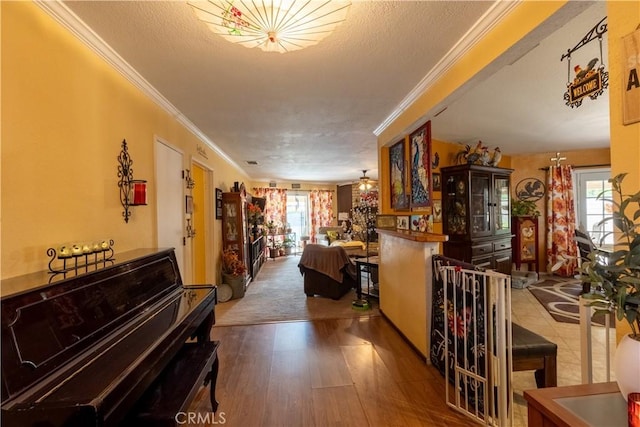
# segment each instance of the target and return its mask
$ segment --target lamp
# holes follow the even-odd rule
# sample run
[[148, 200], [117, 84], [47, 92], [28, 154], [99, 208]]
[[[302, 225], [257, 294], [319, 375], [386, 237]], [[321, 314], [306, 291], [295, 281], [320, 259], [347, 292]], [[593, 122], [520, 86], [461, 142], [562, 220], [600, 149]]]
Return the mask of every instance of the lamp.
[[367, 170], [363, 170], [363, 175], [360, 179], [359, 189], [362, 193], [363, 192], [369, 191], [372, 187], [370, 180], [366, 175]]
[[305, 48], [316, 44], [333, 32], [338, 25], [344, 21], [351, 3], [346, 1], [338, 1], [324, 0], [320, 1], [302, 0], [211, 0], [207, 1], [192, 1], [188, 2], [199, 19], [207, 24], [212, 31], [230, 41], [248, 47], [258, 47], [264, 51], [284, 53]]

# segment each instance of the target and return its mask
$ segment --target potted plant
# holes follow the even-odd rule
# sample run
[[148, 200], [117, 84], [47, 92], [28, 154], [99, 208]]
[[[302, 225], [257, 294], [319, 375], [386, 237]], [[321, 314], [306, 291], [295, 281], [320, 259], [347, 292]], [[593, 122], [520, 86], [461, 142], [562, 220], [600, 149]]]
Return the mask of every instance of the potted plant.
[[225, 249], [222, 254], [222, 271], [223, 283], [229, 284], [233, 290], [233, 298], [239, 298], [244, 296], [245, 286], [245, 276], [247, 269], [244, 263], [239, 258], [237, 252], [231, 249]]
[[534, 201], [513, 200], [511, 206], [511, 212], [512, 216], [530, 216], [537, 217], [541, 215]]
[[[609, 202], [614, 206], [613, 214], [600, 222], [598, 226], [611, 221], [617, 231], [618, 238], [614, 250], [605, 257], [592, 250], [588, 260], [581, 265], [582, 281], [591, 284], [591, 293], [584, 296], [595, 309], [595, 314], [615, 312], [617, 320], [626, 320], [631, 329], [631, 333], [624, 336], [620, 341], [616, 349], [614, 367], [620, 389], [626, 400], [628, 393], [640, 391], [640, 322], [640, 190], [634, 194], [625, 194], [622, 189], [622, 182], [627, 173], [622, 173], [611, 179], [611, 190], [606, 190], [597, 197]], [[627, 351], [636, 352], [631, 354], [631, 359], [624, 359]], [[628, 380], [634, 380], [636, 384], [632, 386], [624, 382]], [[611, 233], [607, 233], [603, 238]]]
[[294, 245], [294, 241], [291, 239], [287, 237], [283, 240], [282, 246], [284, 247], [285, 255], [291, 255], [292, 253], [292, 249]]

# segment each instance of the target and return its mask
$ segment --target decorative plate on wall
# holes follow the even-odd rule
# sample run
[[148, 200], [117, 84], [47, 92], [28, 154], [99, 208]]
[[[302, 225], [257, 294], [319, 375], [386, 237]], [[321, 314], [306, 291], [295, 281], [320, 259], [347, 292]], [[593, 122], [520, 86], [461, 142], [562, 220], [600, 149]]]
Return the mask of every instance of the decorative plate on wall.
[[536, 201], [540, 199], [545, 195], [546, 189], [544, 183], [540, 180], [536, 178], [526, 178], [517, 183], [516, 188], [516, 196], [519, 200], [524, 201]]

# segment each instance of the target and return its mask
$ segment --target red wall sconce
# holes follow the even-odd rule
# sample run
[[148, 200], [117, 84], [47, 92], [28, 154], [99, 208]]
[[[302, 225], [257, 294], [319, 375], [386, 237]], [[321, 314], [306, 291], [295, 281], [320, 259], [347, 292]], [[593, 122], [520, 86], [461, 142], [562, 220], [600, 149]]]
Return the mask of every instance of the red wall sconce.
[[118, 179], [119, 177], [118, 185], [120, 189], [120, 197], [121, 203], [124, 209], [123, 214], [124, 219], [127, 224], [131, 214], [130, 207], [142, 205], [147, 205], [147, 180], [137, 180], [133, 179], [133, 170], [131, 166], [133, 162], [129, 155], [126, 140], [122, 141], [122, 149], [118, 158]]

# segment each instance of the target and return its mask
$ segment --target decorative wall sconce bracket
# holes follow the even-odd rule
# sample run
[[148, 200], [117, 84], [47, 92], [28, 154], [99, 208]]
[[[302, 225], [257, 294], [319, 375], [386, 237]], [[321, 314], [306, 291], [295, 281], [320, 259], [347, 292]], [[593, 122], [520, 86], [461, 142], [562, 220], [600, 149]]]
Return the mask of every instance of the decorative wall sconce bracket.
[[191, 173], [189, 169], [185, 169], [183, 172], [183, 178], [185, 179], [186, 183], [186, 188], [189, 189], [193, 189], [195, 186], [195, 180], [191, 177]]
[[127, 224], [131, 215], [130, 206], [147, 205], [147, 180], [137, 180], [133, 178], [133, 170], [132, 166], [133, 162], [128, 152], [127, 143], [123, 138], [122, 145], [122, 149], [118, 157], [118, 186], [120, 190], [120, 200], [124, 209], [123, 214], [124, 219]]

